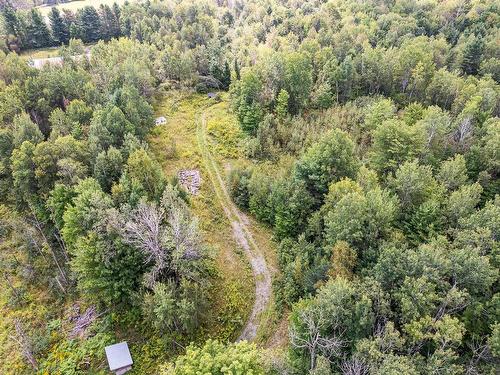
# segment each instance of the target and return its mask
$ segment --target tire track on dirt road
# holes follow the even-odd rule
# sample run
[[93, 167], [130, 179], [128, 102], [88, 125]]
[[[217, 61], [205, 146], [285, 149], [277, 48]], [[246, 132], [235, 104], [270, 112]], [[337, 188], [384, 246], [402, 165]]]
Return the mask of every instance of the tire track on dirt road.
[[216, 162], [208, 148], [206, 136], [206, 122], [205, 113], [202, 113], [197, 129], [198, 144], [208, 173], [219, 200], [228, 219], [231, 224], [234, 238], [243, 250], [251, 266], [255, 284], [255, 301], [250, 315], [246, 323], [244, 328], [237, 341], [255, 339], [259, 326], [259, 316], [268, 306], [271, 299], [272, 286], [271, 275], [265, 259], [255, 240], [249, 227], [250, 225], [248, 219], [239, 210], [232, 201], [227, 190]]

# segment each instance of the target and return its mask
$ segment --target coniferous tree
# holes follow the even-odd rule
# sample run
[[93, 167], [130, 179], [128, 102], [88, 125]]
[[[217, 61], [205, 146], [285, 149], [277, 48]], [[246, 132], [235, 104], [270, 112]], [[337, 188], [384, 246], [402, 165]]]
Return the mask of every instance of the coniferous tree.
[[112, 29], [114, 16], [109, 6], [102, 4], [99, 8], [99, 14], [101, 22], [101, 31], [100, 29], [101, 38], [107, 41], [113, 37], [113, 31]]
[[94, 7], [90, 6], [86, 6], [80, 11], [79, 11], [77, 16], [78, 20], [77, 20], [79, 31], [81, 38], [84, 42], [93, 42], [98, 41], [101, 37], [101, 21], [98, 13]]
[[56, 7], [53, 7], [49, 15], [50, 24], [52, 32], [52, 36], [54, 43], [58, 45], [63, 44], [67, 44], [69, 41], [69, 28], [62, 17], [59, 11]]
[[11, 6], [5, 6], [2, 11], [2, 15], [4, 20], [4, 27], [6, 32], [13, 35], [18, 36], [20, 31], [20, 21], [17, 16], [15, 9]]
[[237, 81], [241, 79], [241, 73], [240, 66], [237, 59], [235, 59], [234, 62], [234, 68]]
[[15, 10], [12, 6], [8, 5], [3, 8], [2, 12], [3, 20], [4, 27], [7, 34], [7, 45], [10, 50], [17, 51], [23, 47], [24, 41], [25, 28], [22, 21], [18, 16]]
[[474, 75], [478, 74], [479, 69], [482, 58], [484, 46], [484, 43], [481, 37], [474, 36], [472, 40], [466, 45], [464, 52], [463, 59], [461, 65], [462, 70], [465, 74]]
[[46, 47], [51, 45], [51, 38], [50, 33], [48, 27], [39, 11], [35, 9], [32, 9], [29, 16], [26, 31], [27, 46], [31, 48], [39, 48]]
[[229, 64], [226, 59], [224, 66], [224, 70], [222, 71], [221, 78], [222, 88], [226, 90], [229, 88], [231, 81], [231, 73], [230, 69]]
[[117, 38], [121, 36], [120, 19], [121, 13], [120, 6], [116, 3], [114, 3], [112, 8], [113, 20], [112, 28], [113, 32], [113, 37]]

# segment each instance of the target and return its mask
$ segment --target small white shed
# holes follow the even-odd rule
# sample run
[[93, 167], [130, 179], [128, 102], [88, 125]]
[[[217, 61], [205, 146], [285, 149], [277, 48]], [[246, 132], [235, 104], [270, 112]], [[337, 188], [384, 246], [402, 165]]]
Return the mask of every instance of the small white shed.
[[127, 342], [123, 342], [116, 344], [105, 347], [106, 356], [110, 370], [114, 372], [117, 375], [122, 375], [132, 369], [133, 360], [132, 360], [130, 352], [128, 348]]

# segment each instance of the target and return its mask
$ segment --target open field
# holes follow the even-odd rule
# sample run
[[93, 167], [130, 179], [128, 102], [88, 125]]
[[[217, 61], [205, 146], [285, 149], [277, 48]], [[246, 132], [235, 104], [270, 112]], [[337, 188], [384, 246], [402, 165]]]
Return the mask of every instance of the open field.
[[202, 184], [198, 195], [190, 197], [192, 211], [199, 219], [201, 229], [207, 245], [213, 250], [219, 272], [214, 279], [211, 296], [215, 309], [207, 314], [207, 319], [210, 323], [208, 335], [227, 340], [236, 338], [248, 315], [253, 301], [253, 281], [249, 266], [233, 238], [231, 228], [225, 217], [203, 163], [202, 156], [198, 149], [196, 134], [197, 118], [200, 109], [208, 104], [205, 98], [199, 95], [192, 95], [186, 96], [181, 93], [168, 94], [156, 107], [156, 114], [167, 117], [167, 124], [154, 129], [150, 142], [152, 150], [164, 169], [166, 176], [170, 179], [174, 179], [180, 169], [200, 169]]
[[58, 55], [59, 47], [49, 47], [47, 48], [33, 49], [21, 51], [20, 56], [26, 60], [33, 59], [45, 58], [54, 57]]
[[124, 4], [126, 0], [79, 0], [77, 1], [73, 1], [52, 6], [42, 6], [36, 7], [39, 9], [43, 16], [47, 17], [49, 13], [51, 8], [54, 7], [58, 8], [59, 10], [66, 9], [76, 12], [77, 10], [86, 6], [93, 6], [97, 8], [102, 4], [112, 6], [115, 2], [120, 5]]
[[[236, 147], [241, 137], [241, 133], [234, 117], [229, 111], [226, 100], [217, 104], [203, 95], [180, 93], [170, 93], [156, 105], [156, 116], [166, 116], [168, 124], [156, 127], [149, 141], [153, 152], [161, 163], [167, 176], [174, 179], [180, 169], [200, 169], [202, 182], [200, 193], [196, 196], [191, 197], [191, 207], [200, 220], [200, 225], [207, 243], [215, 252], [217, 267], [221, 272], [215, 279], [212, 292], [215, 309], [207, 320], [211, 322], [211, 326], [207, 327], [209, 335], [223, 339], [236, 339], [250, 315], [255, 298], [255, 282], [252, 276], [252, 270], [241, 244], [235, 240], [232, 225], [225, 214], [230, 203], [221, 198], [220, 186], [214, 183], [212, 164], [206, 162], [206, 152], [200, 152], [200, 146], [197, 142], [197, 132], [204, 113], [207, 126], [207, 145], [214, 158], [214, 163], [223, 181], [231, 168], [231, 164], [245, 162]], [[276, 271], [275, 244], [270, 240], [271, 236], [270, 231], [254, 222], [251, 218], [246, 218], [246, 224], [251, 230], [254, 240], [261, 251], [271, 274]], [[274, 329], [274, 303], [272, 298], [266, 304], [263, 312], [257, 315], [257, 342], [265, 345]]]

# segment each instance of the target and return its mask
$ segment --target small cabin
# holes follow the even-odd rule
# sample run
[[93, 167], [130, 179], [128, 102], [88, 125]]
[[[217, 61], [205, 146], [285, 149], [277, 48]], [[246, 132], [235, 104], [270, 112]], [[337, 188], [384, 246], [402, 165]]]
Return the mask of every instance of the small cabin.
[[130, 352], [126, 341], [120, 343], [104, 347], [110, 371], [114, 372], [117, 375], [122, 375], [132, 369], [132, 365], [133, 363]]
[[155, 124], [157, 126], [166, 124], [167, 120], [164, 116], [161, 116], [157, 118], [156, 117]]

